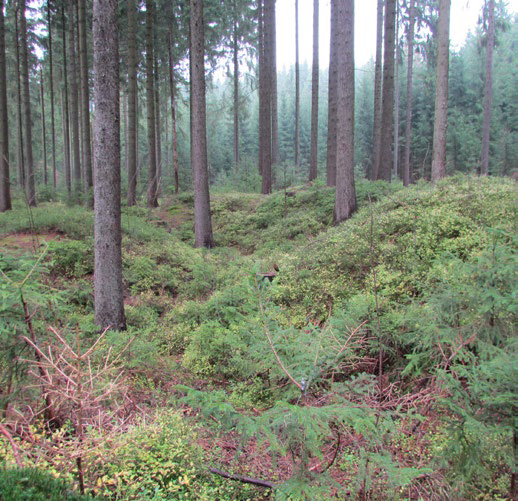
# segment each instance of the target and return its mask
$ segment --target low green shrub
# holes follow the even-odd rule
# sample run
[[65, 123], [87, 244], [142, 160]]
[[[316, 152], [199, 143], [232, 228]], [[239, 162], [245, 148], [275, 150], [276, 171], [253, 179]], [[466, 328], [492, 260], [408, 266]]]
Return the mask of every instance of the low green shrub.
[[93, 247], [93, 241], [90, 239], [85, 241], [73, 240], [62, 240], [52, 241], [49, 245], [49, 270], [53, 273], [71, 278], [78, 278], [93, 273], [94, 266]]

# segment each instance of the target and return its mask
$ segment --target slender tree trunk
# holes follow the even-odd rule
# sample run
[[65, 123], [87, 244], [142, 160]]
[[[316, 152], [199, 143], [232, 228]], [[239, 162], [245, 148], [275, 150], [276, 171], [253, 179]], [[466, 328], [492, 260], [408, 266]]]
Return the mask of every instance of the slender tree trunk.
[[407, 97], [405, 143], [405, 155], [403, 171], [403, 182], [404, 186], [408, 186], [411, 181], [410, 156], [411, 148], [412, 109], [412, 91], [413, 69], [414, 34], [415, 22], [415, 0], [410, 0], [409, 22], [408, 43], [407, 85]]
[[337, 37], [338, 41], [337, 74], [337, 149], [336, 172], [336, 195], [334, 213], [334, 223], [337, 224], [350, 217], [357, 207], [356, 200], [354, 177], [354, 0], [331, 0], [337, 3], [336, 11], [339, 20]]
[[177, 142], [176, 123], [176, 107], [175, 94], [174, 71], [174, 66], [172, 56], [172, 33], [170, 28], [169, 33], [168, 53], [169, 61], [169, 77], [170, 87], [171, 109], [171, 117], [172, 145], [173, 163], [174, 179], [175, 193], [178, 194], [179, 190], [178, 160]]
[[487, 36], [486, 59], [485, 91], [484, 108], [483, 138], [482, 142], [481, 165], [481, 175], [489, 175], [489, 157], [490, 135], [492, 107], [492, 94], [493, 52], [495, 41], [495, 22], [494, 18], [495, 4], [495, 0], [488, 0], [488, 25]]
[[160, 194], [162, 182], [162, 173], [163, 169], [162, 162], [161, 130], [160, 100], [160, 89], [159, 72], [158, 57], [155, 52], [154, 65], [155, 93], [155, 110], [156, 126], [155, 130], [156, 134], [157, 167], [157, 189]]
[[7, 96], [6, 63], [5, 38], [4, 11], [4, 0], [0, 0], [0, 212], [4, 212], [12, 209], [10, 185], [9, 152], [9, 140], [8, 119]]
[[79, 194], [82, 190], [80, 143], [79, 118], [79, 100], [77, 70], [77, 59], [75, 35], [74, 9], [76, 0], [68, 0], [68, 27], [69, 41], [68, 48], [69, 52], [70, 78], [70, 92], [69, 96], [70, 102], [70, 113], [72, 148], [72, 159], [73, 189], [76, 202], [79, 200]]
[[395, 39], [396, 0], [386, 0], [385, 7], [384, 32], [385, 33], [384, 46], [383, 80], [382, 97], [382, 115], [381, 128], [380, 159], [377, 179], [390, 181], [393, 161], [392, 152], [394, 125], [393, 121], [394, 111], [394, 75], [395, 63], [394, 59]]
[[382, 50], [383, 40], [384, 0], [377, 0], [377, 20], [376, 43], [375, 69], [374, 84], [374, 110], [373, 133], [373, 152], [371, 165], [369, 175], [369, 179], [373, 180], [378, 178], [380, 157], [381, 137], [381, 119], [382, 111], [381, 107], [382, 89]]
[[319, 0], [313, 0], [313, 52], [312, 75], [312, 97], [311, 120], [311, 157], [310, 164], [309, 181], [313, 181], [317, 176], [318, 150], [318, 107], [319, 85]]
[[128, 120], [127, 124], [128, 130], [128, 145], [127, 149], [128, 153], [127, 161], [128, 179], [127, 206], [134, 206], [136, 202], [137, 166], [137, 66], [136, 33], [137, 29], [136, 10], [136, 0], [128, 0], [127, 4], [128, 12]]
[[298, 0], [295, 0], [295, 167], [298, 172], [300, 165], [300, 79], [299, 56], [299, 17]]
[[90, 127], [90, 101], [89, 78], [88, 63], [87, 40], [86, 1], [87, 0], [78, 0], [78, 12], [79, 44], [80, 68], [81, 90], [81, 118], [82, 120], [83, 168], [85, 180], [85, 191], [87, 195], [87, 202], [89, 206], [93, 206], [93, 198], [88, 194], [93, 186]]
[[272, 26], [271, 35], [271, 111], [272, 133], [271, 131], [272, 139], [272, 148], [271, 159], [272, 165], [279, 165], [279, 145], [278, 122], [278, 100], [277, 77], [276, 40], [276, 0], [274, 0], [271, 13], [271, 22]]
[[264, 60], [264, 25], [263, 4], [264, 0], [258, 0], [258, 48], [257, 52], [258, 60], [258, 86], [259, 108], [258, 112], [259, 118], [259, 124], [258, 126], [259, 132], [258, 171], [262, 175], [264, 157], [262, 150], [265, 141], [264, 132], [264, 125], [266, 108], [265, 103], [265, 74], [266, 76]]
[[62, 35], [63, 57], [63, 86], [62, 99], [63, 121], [63, 136], [64, 162], [65, 180], [68, 196], [71, 197], [72, 189], [71, 161], [70, 140], [70, 118], [69, 107], [68, 84], [68, 65], [67, 56], [66, 33], [66, 21], [64, 7], [62, 9]]
[[16, 68], [17, 90], [17, 167], [18, 183], [21, 188], [25, 190], [25, 173], [24, 150], [23, 132], [22, 89], [21, 64], [19, 27], [19, 8], [17, 4], [15, 8], [15, 36], [14, 41], [16, 56]]
[[43, 159], [44, 183], [46, 187], [48, 184], [47, 155], [46, 138], [45, 108], [44, 93], [44, 82], [43, 69], [44, 68], [40, 67], [40, 89], [41, 111], [42, 140]]
[[393, 153], [394, 175], [397, 180], [399, 173], [399, 169], [398, 165], [399, 161], [399, 104], [400, 100], [399, 83], [399, 67], [400, 55], [399, 32], [399, 13], [400, 9], [399, 4], [399, 0], [396, 0], [396, 33], [395, 40], [396, 46], [395, 69], [395, 77], [394, 82], [395, 90], [394, 113], [394, 148]]
[[22, 46], [21, 57], [21, 62], [23, 89], [24, 117], [25, 119], [25, 190], [27, 201], [30, 206], [36, 206], [35, 179], [32, 144], [32, 124], [30, 94], [28, 53], [29, 51], [28, 44], [28, 33], [26, 19], [26, 0], [20, 0], [20, 7], [21, 16], [20, 23], [20, 31]]
[[53, 60], [52, 37], [52, 21], [50, 4], [50, 0], [47, 0], [47, 18], [48, 40], [49, 70], [49, 86], [50, 94], [51, 116], [51, 129], [52, 151], [52, 182], [54, 191], [57, 187], [57, 177], [56, 154], [55, 116], [54, 93], [53, 68]]
[[233, 147], [234, 153], [234, 166], [237, 172], [239, 161], [239, 46], [236, 5], [236, 1], [234, 0], [233, 39], [233, 79], [234, 91], [233, 95], [234, 127]]
[[94, 218], [94, 245], [95, 267], [94, 279], [95, 321], [102, 329], [124, 330], [126, 326], [123, 297], [121, 242], [120, 175], [119, 70], [118, 27], [118, 0], [94, 0], [93, 7], [94, 79], [94, 95], [96, 114], [94, 124], [94, 153], [95, 171], [94, 194], [95, 199]]
[[190, 24], [190, 39], [191, 107], [191, 162], [193, 174], [194, 188], [195, 234], [195, 247], [212, 247], [213, 243], [208, 176], [206, 125], [205, 71], [204, 62], [205, 52], [203, 10], [203, 0], [190, 0], [191, 13]]
[[330, 55], [329, 70], [328, 93], [328, 125], [327, 148], [327, 186], [336, 186], [336, 166], [337, 144], [336, 136], [337, 132], [337, 73], [338, 43], [337, 32], [338, 30], [337, 5], [335, 1], [331, 1], [330, 36]]
[[446, 148], [447, 126], [448, 83], [449, 63], [449, 38], [450, 8], [451, 0], [439, 0], [438, 42], [435, 111], [433, 146], [432, 175], [432, 181], [436, 182], [446, 176]]
[[147, 104], [148, 146], [149, 165], [147, 203], [148, 207], [153, 208], [158, 206], [158, 176], [157, 163], [156, 142], [155, 119], [154, 76], [153, 68], [154, 64], [153, 29], [154, 17], [154, 0], [146, 0], [146, 96]]

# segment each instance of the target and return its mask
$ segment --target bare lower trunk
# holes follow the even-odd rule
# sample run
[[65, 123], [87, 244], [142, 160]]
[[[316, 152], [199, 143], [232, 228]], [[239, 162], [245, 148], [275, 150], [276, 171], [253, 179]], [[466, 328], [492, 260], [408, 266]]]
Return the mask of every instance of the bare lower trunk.
[[299, 32], [298, 9], [298, 0], [295, 0], [295, 166], [298, 172], [300, 165], [300, 82], [299, 59]]
[[160, 193], [162, 182], [162, 172], [163, 168], [162, 163], [161, 130], [160, 101], [160, 94], [159, 71], [158, 58], [155, 53], [154, 71], [155, 89], [155, 113], [156, 125], [155, 129], [156, 139], [157, 165], [157, 187], [158, 193]]
[[40, 68], [40, 95], [41, 115], [42, 137], [43, 161], [44, 183], [47, 187], [48, 183], [47, 157], [46, 138], [46, 133], [45, 112], [44, 89], [44, 83], [43, 68]]
[[318, 105], [319, 83], [319, 23], [319, 0], [313, 0], [313, 52], [312, 75], [312, 97], [311, 120], [311, 153], [309, 177], [309, 181], [313, 181], [317, 176], [318, 150]]
[[51, 129], [52, 151], [52, 176], [53, 188], [56, 189], [57, 185], [57, 176], [56, 153], [55, 115], [54, 94], [53, 69], [53, 60], [52, 37], [52, 24], [50, 4], [50, 0], [47, 0], [47, 14], [48, 44], [49, 66], [49, 86], [50, 94], [51, 116]]
[[279, 163], [278, 114], [278, 101], [277, 78], [276, 41], [276, 15], [275, 2], [274, 2], [271, 14], [271, 23], [273, 27], [271, 31], [271, 111], [272, 133], [271, 131], [272, 139], [272, 148], [271, 159], [272, 165], [278, 165]]
[[488, 27], [487, 36], [486, 59], [485, 91], [484, 108], [483, 138], [482, 141], [481, 168], [481, 175], [489, 175], [489, 158], [490, 136], [492, 105], [492, 80], [493, 52], [495, 41], [495, 22], [494, 18], [495, 0], [488, 0]]
[[127, 124], [128, 130], [127, 160], [128, 180], [127, 205], [132, 206], [136, 204], [137, 166], [137, 103], [136, 99], [137, 95], [137, 69], [136, 32], [137, 28], [136, 17], [136, 5], [135, 0], [128, 0], [128, 120]]
[[68, 195], [70, 198], [72, 189], [71, 174], [70, 133], [70, 122], [68, 102], [68, 80], [66, 34], [66, 22], [64, 8], [62, 10], [62, 28], [63, 64], [63, 86], [62, 99], [63, 121], [63, 140], [65, 181]]
[[154, 78], [153, 71], [154, 61], [153, 32], [154, 10], [154, 0], [146, 0], [146, 91], [147, 109], [148, 141], [149, 170], [148, 177], [148, 184], [147, 203], [148, 207], [153, 208], [158, 206], [158, 190], [156, 146], [155, 117]]
[[399, 173], [399, 103], [400, 99], [399, 84], [399, 67], [400, 55], [399, 32], [399, 0], [396, 6], [396, 34], [395, 38], [396, 44], [395, 69], [395, 74], [394, 85], [395, 89], [394, 110], [394, 138], [393, 157], [394, 175], [397, 180]]
[[17, 107], [17, 169], [18, 183], [21, 188], [25, 190], [25, 175], [24, 154], [23, 131], [22, 93], [21, 70], [20, 42], [19, 31], [19, 11], [17, 7], [15, 10], [15, 36], [14, 41], [16, 56], [16, 71]]
[[446, 146], [447, 124], [448, 79], [449, 67], [449, 36], [450, 8], [451, 0], [439, 0], [438, 40], [437, 69], [435, 112], [433, 144], [432, 177], [432, 181], [436, 182], [446, 176]]
[[12, 209], [10, 186], [9, 153], [8, 109], [7, 106], [7, 91], [6, 68], [5, 36], [4, 19], [4, 0], [0, 0], [0, 213]]
[[392, 152], [394, 125], [393, 121], [394, 111], [394, 75], [395, 63], [394, 59], [395, 39], [396, 0], [386, 0], [385, 8], [384, 31], [385, 35], [384, 44], [383, 80], [382, 97], [382, 110], [381, 131], [380, 154], [379, 167], [377, 175], [377, 179], [390, 181], [393, 161]]
[[411, 150], [411, 138], [412, 116], [412, 91], [413, 69], [414, 32], [415, 16], [415, 0], [410, 0], [409, 24], [408, 41], [408, 54], [407, 77], [407, 97], [405, 143], [405, 154], [403, 172], [403, 182], [404, 186], [408, 186], [411, 181], [410, 156]]
[[190, 0], [191, 11], [190, 26], [190, 54], [191, 94], [190, 98], [191, 106], [191, 162], [193, 175], [194, 189], [195, 233], [195, 247], [212, 247], [213, 243], [208, 176], [206, 126], [205, 70], [204, 63], [205, 52], [204, 43], [203, 0]]
[[337, 56], [338, 58], [337, 38], [338, 22], [336, 8], [336, 2], [331, 1], [330, 38], [330, 54], [329, 71], [328, 94], [328, 125], [327, 148], [327, 186], [335, 186], [336, 182], [336, 156], [337, 144], [336, 139], [337, 127], [336, 123], [337, 117]]
[[94, 194], [95, 198], [94, 221], [94, 240], [95, 269], [94, 278], [95, 322], [99, 327], [122, 331], [126, 326], [123, 297], [121, 243], [120, 183], [119, 68], [119, 60], [117, 22], [118, 4], [117, 0], [94, 0], [93, 7], [94, 73], [94, 95], [96, 114], [94, 125], [94, 153], [95, 171]]
[[174, 179], [175, 193], [178, 194], [179, 190], [178, 156], [177, 145], [176, 120], [176, 107], [175, 94], [174, 71], [174, 66], [172, 58], [172, 34], [170, 29], [169, 32], [168, 54], [169, 58], [169, 77], [170, 87], [171, 109], [171, 115], [172, 145], [173, 163]]
[[382, 89], [381, 85], [382, 81], [382, 53], [383, 31], [383, 18], [384, 20], [383, 10], [384, 0], [377, 0], [377, 21], [376, 44], [375, 70], [374, 83], [374, 110], [373, 133], [373, 149], [372, 160], [369, 175], [369, 179], [377, 179], [379, 169], [381, 138], [381, 95]]
[[349, 218], [356, 209], [356, 199], [354, 177], [354, 0], [331, 0], [337, 3], [336, 11], [340, 20], [337, 34], [338, 44], [337, 71], [337, 149], [336, 172], [336, 196], [334, 212], [334, 220], [335, 224]]
[[[234, 124], [233, 152], [234, 150], [234, 167], [236, 171], [239, 163], [239, 59], [238, 55], [239, 49], [238, 33], [237, 28], [237, 12], [235, 12], [235, 17], [233, 23], [233, 84], [234, 88], [233, 97]], [[236, 4], [234, 0], [234, 9], [236, 9]]]
[[90, 108], [89, 76], [88, 65], [87, 38], [86, 0], [78, 0], [79, 14], [78, 18], [79, 36], [80, 75], [81, 85], [81, 109], [82, 131], [82, 144], [83, 148], [82, 153], [85, 188], [87, 195], [87, 202], [89, 206], [93, 206], [93, 198], [88, 194], [93, 185], [90, 127]]
[[30, 206], [36, 206], [35, 179], [32, 144], [32, 124], [29, 81], [28, 46], [28, 35], [26, 19], [26, 0], [20, 0], [20, 11], [21, 15], [20, 24], [21, 46], [22, 46], [21, 56], [21, 62], [23, 90], [23, 99], [25, 124], [25, 191], [27, 202]]

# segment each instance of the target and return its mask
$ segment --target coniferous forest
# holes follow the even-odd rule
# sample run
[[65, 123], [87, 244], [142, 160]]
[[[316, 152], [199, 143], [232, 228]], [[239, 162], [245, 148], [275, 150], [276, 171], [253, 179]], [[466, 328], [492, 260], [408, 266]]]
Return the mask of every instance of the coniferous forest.
[[[0, 501], [15, 500], [491, 500], [518, 500], [517, 214], [518, 203], [518, 12], [502, 0], [481, 1], [477, 21], [460, 47], [450, 42], [458, 23], [451, 0], [378, 0], [369, 17], [377, 44], [369, 62], [356, 63], [359, 2], [339, 0], [0, 0]], [[294, 26], [292, 65], [283, 65], [288, 22]], [[281, 4], [291, 3], [293, 19], [279, 17]], [[312, 53], [301, 52], [302, 41], [312, 40]], [[323, 61], [321, 45], [329, 44], [329, 56]]]

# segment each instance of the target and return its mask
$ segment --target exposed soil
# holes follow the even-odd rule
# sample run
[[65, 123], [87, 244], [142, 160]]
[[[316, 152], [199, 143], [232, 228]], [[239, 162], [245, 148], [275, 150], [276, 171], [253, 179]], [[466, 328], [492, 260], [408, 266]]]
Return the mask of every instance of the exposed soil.
[[58, 240], [62, 238], [61, 234], [54, 232], [48, 232], [46, 233], [33, 234], [29, 233], [16, 233], [0, 237], [0, 249], [4, 250], [14, 255], [20, 255], [26, 253], [38, 253], [41, 247], [44, 243], [48, 243], [53, 240]]

